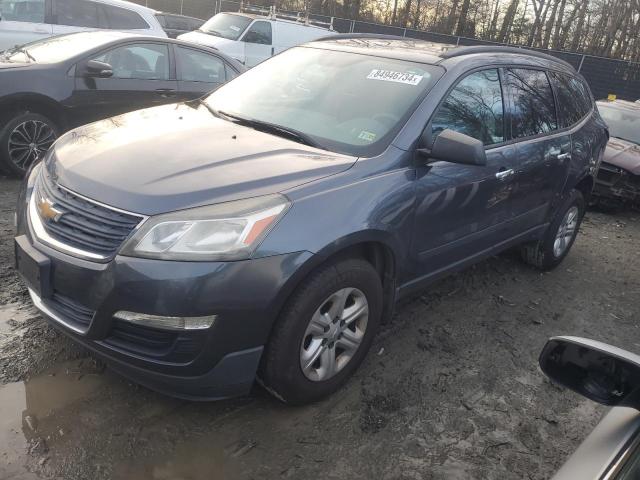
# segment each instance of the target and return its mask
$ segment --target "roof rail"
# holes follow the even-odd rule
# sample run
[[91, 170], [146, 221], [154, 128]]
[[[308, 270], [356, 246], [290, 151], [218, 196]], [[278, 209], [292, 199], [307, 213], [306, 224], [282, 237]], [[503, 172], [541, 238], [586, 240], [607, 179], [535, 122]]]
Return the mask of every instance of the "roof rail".
[[308, 13], [302, 14], [299, 12], [295, 14], [277, 12], [274, 6], [269, 7], [268, 9], [260, 6], [249, 5], [245, 5], [241, 2], [239, 9], [239, 13], [247, 13], [261, 15], [269, 18], [273, 20], [281, 19], [309, 25], [322, 27], [327, 29], [333, 31], [333, 25], [334, 17], [331, 17], [330, 22], [326, 22], [310, 19]]
[[420, 40], [418, 39], [412, 38], [393, 35], [378, 34], [372, 33], [346, 33], [344, 34], [337, 34], [319, 38], [313, 41], [315, 42], [319, 41], [323, 41], [345, 39], [358, 39], [363, 38], [389, 40]]
[[508, 46], [492, 45], [477, 45], [475, 46], [464, 46], [443, 52], [440, 56], [443, 58], [451, 58], [470, 54], [481, 53], [503, 53], [524, 54], [557, 62], [575, 70], [575, 67], [568, 62], [552, 55], [534, 50], [526, 48]]

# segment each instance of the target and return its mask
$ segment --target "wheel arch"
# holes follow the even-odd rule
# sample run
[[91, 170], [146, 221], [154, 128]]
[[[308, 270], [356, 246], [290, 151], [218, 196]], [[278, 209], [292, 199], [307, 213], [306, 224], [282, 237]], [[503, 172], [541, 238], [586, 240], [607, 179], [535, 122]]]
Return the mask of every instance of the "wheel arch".
[[41, 114], [49, 118], [63, 131], [68, 128], [68, 121], [63, 107], [56, 101], [45, 95], [34, 93], [16, 93], [3, 98], [0, 102], [0, 111], [9, 116], [21, 111]]
[[378, 272], [383, 288], [383, 312], [382, 323], [387, 322], [392, 318], [396, 297], [397, 279], [398, 250], [391, 234], [383, 231], [370, 230], [354, 233], [333, 241], [311, 256], [288, 280], [285, 284], [274, 308], [274, 324], [286, 303], [301, 283], [318, 269], [327, 264], [343, 258], [361, 258], [369, 262]]

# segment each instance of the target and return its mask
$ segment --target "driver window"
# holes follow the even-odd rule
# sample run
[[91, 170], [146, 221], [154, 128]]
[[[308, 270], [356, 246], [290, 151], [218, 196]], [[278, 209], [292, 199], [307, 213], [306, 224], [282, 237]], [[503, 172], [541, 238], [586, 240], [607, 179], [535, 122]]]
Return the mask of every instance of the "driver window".
[[258, 21], [253, 23], [244, 36], [243, 41], [247, 43], [251, 43], [268, 45], [272, 45], [272, 30], [270, 22], [262, 21]]
[[505, 141], [503, 124], [504, 114], [501, 84], [497, 68], [470, 74], [458, 83], [439, 108], [432, 120], [432, 131], [434, 138], [445, 129], [450, 129], [467, 135], [482, 141], [487, 146]]
[[160, 80], [169, 80], [169, 55], [167, 45], [151, 44], [133, 44], [113, 49], [93, 59], [95, 60], [107, 63], [113, 67], [113, 74], [112, 78], [129, 79]]

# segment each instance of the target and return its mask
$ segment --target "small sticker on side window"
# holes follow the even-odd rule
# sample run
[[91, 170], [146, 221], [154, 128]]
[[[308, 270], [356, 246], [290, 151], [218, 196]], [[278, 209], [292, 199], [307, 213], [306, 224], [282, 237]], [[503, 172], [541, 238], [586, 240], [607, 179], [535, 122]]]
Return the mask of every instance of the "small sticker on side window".
[[419, 84], [423, 77], [422, 75], [418, 75], [411, 73], [406, 73], [394, 71], [378, 69], [374, 69], [367, 75], [367, 79], [393, 82], [406, 84], [415, 86]]

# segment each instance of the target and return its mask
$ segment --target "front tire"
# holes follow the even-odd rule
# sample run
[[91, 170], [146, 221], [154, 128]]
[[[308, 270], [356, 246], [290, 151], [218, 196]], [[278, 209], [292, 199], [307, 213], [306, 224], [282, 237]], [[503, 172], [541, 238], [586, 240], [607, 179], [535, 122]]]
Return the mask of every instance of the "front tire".
[[569, 252], [575, 240], [585, 212], [585, 201], [581, 192], [574, 188], [569, 194], [562, 204], [553, 220], [547, 229], [542, 240], [523, 246], [521, 250], [522, 257], [525, 262], [544, 271], [552, 270], [559, 265]]
[[42, 157], [60, 134], [60, 129], [53, 121], [41, 114], [22, 111], [14, 113], [0, 129], [0, 163], [6, 172], [19, 176], [23, 176], [33, 162]]
[[287, 303], [274, 327], [272, 335], [264, 354], [259, 377], [265, 388], [286, 404], [303, 404], [316, 401], [336, 391], [355, 371], [363, 360], [370, 347], [381, 319], [383, 291], [379, 275], [370, 263], [360, 259], [346, 259], [323, 267], [311, 274], [297, 289]]

